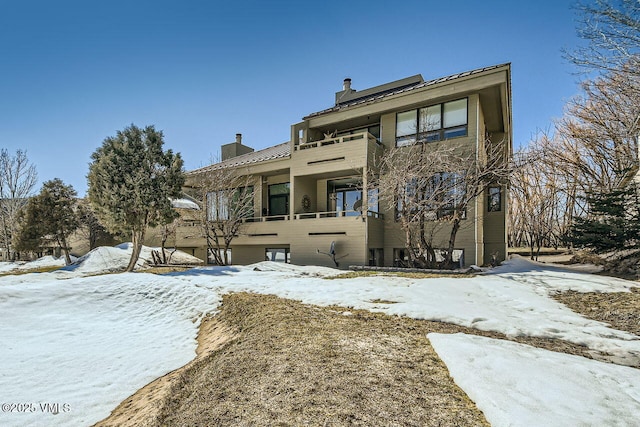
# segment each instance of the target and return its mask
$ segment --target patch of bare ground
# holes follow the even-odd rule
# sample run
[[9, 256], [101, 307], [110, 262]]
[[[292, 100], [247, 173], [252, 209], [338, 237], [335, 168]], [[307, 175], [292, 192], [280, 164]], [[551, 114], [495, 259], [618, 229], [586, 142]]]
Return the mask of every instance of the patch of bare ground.
[[[120, 405], [119, 418], [108, 418], [100, 426], [198, 426], [299, 425], [322, 426], [363, 425], [408, 426], [487, 426], [483, 415], [449, 376], [447, 368], [434, 351], [426, 337], [429, 332], [452, 333], [461, 332], [505, 339], [504, 335], [480, 331], [444, 323], [412, 319], [338, 307], [316, 307], [272, 296], [238, 293], [224, 296], [221, 312], [207, 323], [213, 332], [223, 330], [226, 338], [185, 367], [168, 375], [162, 392], [153, 394], [158, 398], [149, 403], [143, 389]], [[543, 348], [590, 357], [585, 348], [556, 340], [519, 337], [512, 340]], [[211, 334], [206, 323], [201, 330], [201, 337]]]
[[553, 297], [558, 301], [564, 304], [574, 311], [588, 318], [608, 323], [615, 329], [626, 331], [640, 336], [640, 288], [631, 288], [631, 292], [605, 293], [596, 292], [586, 293], [582, 293], [574, 291], [569, 291], [556, 294]]

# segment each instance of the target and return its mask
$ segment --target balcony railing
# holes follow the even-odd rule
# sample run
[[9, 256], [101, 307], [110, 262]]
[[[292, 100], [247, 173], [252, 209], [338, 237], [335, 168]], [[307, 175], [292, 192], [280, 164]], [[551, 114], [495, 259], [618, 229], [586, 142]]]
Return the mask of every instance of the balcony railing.
[[302, 150], [337, 144], [348, 142], [359, 141], [367, 141], [379, 144], [381, 143], [372, 135], [367, 132], [362, 132], [360, 133], [350, 134], [336, 137], [328, 138], [318, 141], [314, 141], [302, 143], [295, 147], [296, 150]]
[[290, 219], [290, 215], [276, 215], [272, 216], [252, 217], [243, 219], [242, 222], [246, 222], [244, 223], [251, 222], [257, 222], [278, 221], [288, 220]]
[[[242, 223], [254, 223], [276, 221], [285, 221], [292, 218], [296, 220], [311, 219], [337, 218], [348, 217], [358, 217], [362, 215], [360, 211], [348, 210], [344, 210], [340, 211], [330, 211], [293, 214], [293, 216], [287, 215], [279, 215], [243, 218]], [[372, 211], [367, 211], [366, 216], [371, 218], [380, 219], [384, 219], [384, 215], [380, 213]], [[202, 223], [193, 221], [182, 225], [184, 227], [189, 227], [200, 226]]]
[[[305, 213], [295, 214], [293, 219], [315, 219], [328, 218], [351, 217], [357, 217], [361, 216], [361, 211], [356, 211], [348, 210], [346, 211], [331, 211], [323, 212]], [[371, 211], [367, 211], [366, 214], [369, 217], [383, 219], [383, 214], [376, 212]]]

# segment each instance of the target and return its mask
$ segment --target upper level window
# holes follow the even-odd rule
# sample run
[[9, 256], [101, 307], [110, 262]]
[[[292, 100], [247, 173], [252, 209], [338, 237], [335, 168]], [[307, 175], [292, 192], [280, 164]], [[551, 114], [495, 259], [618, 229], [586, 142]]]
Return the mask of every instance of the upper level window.
[[436, 141], [463, 136], [467, 136], [467, 130], [468, 118], [467, 120], [468, 100], [462, 99], [398, 113], [396, 117], [396, 146], [406, 146], [414, 144], [418, 142], [422, 143]]

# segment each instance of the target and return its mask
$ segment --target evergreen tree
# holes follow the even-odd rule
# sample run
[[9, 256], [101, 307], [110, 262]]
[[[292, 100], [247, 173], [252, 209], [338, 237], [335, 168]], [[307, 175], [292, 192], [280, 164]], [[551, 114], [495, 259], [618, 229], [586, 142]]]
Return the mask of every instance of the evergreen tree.
[[100, 148], [93, 153], [88, 176], [89, 188], [88, 194], [90, 202], [100, 222], [113, 234], [131, 236], [133, 250], [127, 271], [133, 271], [139, 256], [147, 227], [167, 224], [177, 216], [171, 205], [170, 198], [179, 198], [184, 181], [183, 162], [178, 153], [174, 154], [171, 150], [163, 151], [163, 134], [152, 126], [148, 126], [142, 129], [132, 125], [117, 133], [115, 137], [107, 137]]
[[79, 222], [80, 222], [79, 235], [85, 239], [88, 244], [90, 250], [94, 249], [99, 246], [113, 244], [114, 240], [113, 238], [100, 223], [93, 210], [89, 202], [85, 199], [79, 201], [77, 211]]
[[597, 194], [592, 193], [587, 196], [586, 200], [590, 207], [590, 216], [583, 218], [575, 218], [569, 239], [576, 247], [590, 248], [597, 253], [620, 250], [640, 248], [640, 208], [637, 184], [634, 182], [627, 186], [615, 189], [607, 193]]
[[30, 199], [22, 216], [21, 229], [18, 237], [17, 247], [22, 250], [40, 251], [43, 247], [53, 243], [63, 251], [67, 265], [71, 263], [68, 241], [69, 236], [78, 228], [79, 224], [75, 209], [77, 205], [76, 192], [72, 186], [64, 184], [59, 178], [45, 182], [39, 194]]

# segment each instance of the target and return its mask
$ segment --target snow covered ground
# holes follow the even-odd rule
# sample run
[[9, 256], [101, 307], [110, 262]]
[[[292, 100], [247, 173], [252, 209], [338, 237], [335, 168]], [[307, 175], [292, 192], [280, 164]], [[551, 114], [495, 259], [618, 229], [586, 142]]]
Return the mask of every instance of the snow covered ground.
[[[266, 262], [246, 267], [206, 267], [160, 276], [142, 273], [81, 277], [129, 260], [121, 255], [128, 247], [97, 251], [78, 262], [76, 268], [47, 273], [0, 277], [0, 324], [7, 325], [0, 336], [0, 402], [5, 403], [67, 403], [56, 416], [36, 405], [32, 413], [0, 412], [0, 425], [87, 425], [106, 417], [119, 402], [152, 380], [184, 364], [195, 356], [197, 325], [203, 313], [215, 312], [224, 293], [242, 291], [272, 294], [320, 305], [339, 305], [442, 321], [508, 334], [558, 338], [617, 355], [621, 361], [637, 361], [640, 356], [640, 338], [582, 317], [548, 297], [550, 292], [567, 289], [582, 291], [626, 292], [637, 283], [561, 269], [515, 259], [485, 275], [473, 278], [412, 279], [384, 277], [326, 280], [339, 271], [321, 267], [304, 267]], [[601, 425], [615, 418], [620, 426], [640, 417], [640, 380], [638, 370], [496, 340], [477, 340], [475, 336], [429, 336], [455, 380], [496, 425], [549, 425], [546, 420], [557, 419], [556, 425]], [[396, 302], [389, 304], [371, 302], [380, 300]], [[573, 386], [567, 383], [569, 377], [575, 378]], [[573, 417], [565, 418], [569, 407]]]
[[[65, 261], [64, 257], [56, 258], [52, 256], [45, 256], [36, 260], [28, 262], [21, 261], [17, 262], [0, 262], [0, 273], [5, 273], [15, 271], [21, 271], [41, 268], [46, 267], [61, 267], [65, 265]], [[75, 259], [73, 256], [71, 260]]]
[[454, 380], [476, 404], [493, 426], [597, 426], [637, 426], [640, 419], [640, 369], [604, 363], [576, 356], [553, 352], [513, 342], [463, 334], [446, 335], [431, 333], [428, 337], [436, 351], [447, 366]]

